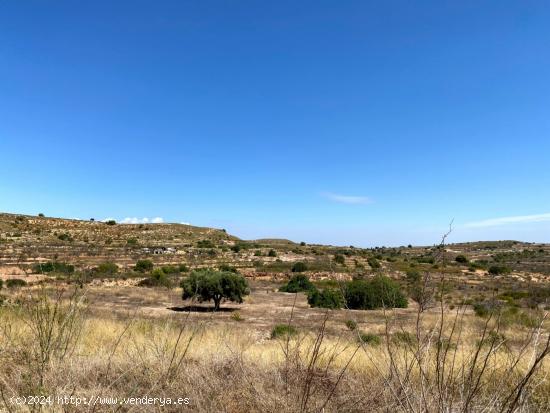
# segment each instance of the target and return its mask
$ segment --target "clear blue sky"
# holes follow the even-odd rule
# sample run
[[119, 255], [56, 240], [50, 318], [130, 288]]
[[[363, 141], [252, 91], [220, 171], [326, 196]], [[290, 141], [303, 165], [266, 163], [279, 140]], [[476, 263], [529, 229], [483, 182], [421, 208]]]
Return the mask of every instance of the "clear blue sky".
[[366, 245], [434, 244], [452, 217], [456, 221], [451, 241], [490, 239], [550, 240], [550, 6], [549, 2], [511, 1], [374, 1], [238, 1], [1, 1], [0, 5], [0, 211], [84, 218], [152, 218], [224, 228], [242, 238], [285, 237], [298, 241]]

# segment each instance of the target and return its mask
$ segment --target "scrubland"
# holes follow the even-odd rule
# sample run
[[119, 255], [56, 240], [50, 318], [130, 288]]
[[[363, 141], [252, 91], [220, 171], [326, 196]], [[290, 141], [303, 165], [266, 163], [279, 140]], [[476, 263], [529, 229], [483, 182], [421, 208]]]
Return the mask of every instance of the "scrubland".
[[[244, 241], [217, 229], [168, 224], [131, 225], [0, 214], [0, 412], [181, 412], [550, 412], [550, 320], [550, 245], [503, 241], [444, 245], [363, 248], [314, 245], [281, 240]], [[182, 282], [204, 267], [245, 277], [251, 290], [242, 303], [224, 301], [217, 312], [211, 303], [182, 300]], [[346, 295], [338, 295], [352, 281], [364, 286], [377, 277], [386, 277], [400, 294], [400, 308], [351, 309]], [[188, 405], [121, 403], [122, 398], [188, 398]], [[311, 291], [289, 292], [287, 281], [299, 273]], [[29, 396], [53, 397], [53, 403], [18, 404], [13, 402]], [[56, 404], [56, 396], [77, 397], [89, 404]], [[339, 296], [338, 309], [320, 308]], [[318, 292], [319, 302], [308, 300], [313, 289]]]
[[[161, 411], [226, 411], [231, 412], [362, 411], [548, 411], [550, 403], [549, 365], [543, 356], [549, 352], [547, 326], [544, 313], [535, 327], [507, 323], [498, 316], [480, 319], [464, 308], [447, 309], [434, 308], [420, 313], [413, 307], [400, 312], [375, 310], [349, 329], [344, 320], [354, 320], [357, 311], [339, 310], [317, 310], [321, 316], [309, 325], [295, 316], [306, 310], [294, 304], [284, 324], [296, 327], [296, 333], [271, 337], [271, 329], [247, 321], [245, 310], [240, 317], [228, 315], [224, 323], [217, 322], [218, 313], [169, 312], [151, 317], [136, 311], [95, 311], [85, 288], [39, 288], [18, 292], [16, 304], [4, 307], [0, 313], [1, 336], [0, 346], [2, 409], [8, 411], [158, 411], [160, 406], [15, 406], [8, 401], [14, 396], [35, 395], [72, 395], [80, 397], [188, 397], [189, 406], [164, 406]], [[299, 295], [278, 293], [293, 300]]]

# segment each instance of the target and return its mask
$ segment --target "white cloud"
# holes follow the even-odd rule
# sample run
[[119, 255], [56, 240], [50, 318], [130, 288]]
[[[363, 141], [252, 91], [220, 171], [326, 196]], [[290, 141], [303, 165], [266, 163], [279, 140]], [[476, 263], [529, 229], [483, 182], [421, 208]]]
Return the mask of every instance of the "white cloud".
[[180, 224], [185, 225], [192, 225], [190, 223], [186, 222], [180, 222]]
[[164, 222], [163, 218], [159, 217], [151, 218], [151, 219], [146, 217], [142, 218], [132, 217], [126, 217], [120, 222], [123, 224], [136, 224], [157, 223], [162, 223]]
[[320, 195], [332, 201], [340, 203], [351, 204], [369, 204], [373, 202], [370, 198], [363, 196], [358, 196], [344, 195], [326, 192], [325, 192]]
[[505, 225], [509, 224], [520, 223], [526, 223], [541, 222], [550, 221], [550, 213], [545, 213], [541, 214], [528, 215], [520, 216], [516, 216], [496, 218], [473, 222], [468, 223], [464, 225], [464, 227], [473, 228], [492, 227]]

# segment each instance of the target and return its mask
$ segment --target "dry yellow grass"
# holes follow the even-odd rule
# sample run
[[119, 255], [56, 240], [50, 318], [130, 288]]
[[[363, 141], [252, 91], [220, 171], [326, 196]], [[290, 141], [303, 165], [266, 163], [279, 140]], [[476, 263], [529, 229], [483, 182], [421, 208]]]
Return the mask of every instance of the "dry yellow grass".
[[[132, 405], [61, 406], [54, 404], [40, 407], [15, 405], [9, 401], [13, 396], [32, 396], [119, 397], [188, 397], [190, 411], [269, 412], [324, 411], [498, 411], [507, 409], [514, 397], [514, 390], [529, 371], [544, 345], [546, 334], [544, 329], [532, 330], [511, 325], [497, 332], [492, 325], [488, 330], [484, 321], [462, 313], [445, 314], [441, 337], [441, 315], [433, 311], [421, 319], [418, 330], [408, 322], [406, 335], [399, 319], [387, 312], [387, 323], [370, 326], [369, 331], [381, 334], [381, 345], [362, 344], [354, 335], [328, 335], [325, 321], [291, 338], [268, 339], [262, 331], [242, 323], [222, 324], [215, 322], [216, 314], [200, 318], [187, 314], [161, 318], [147, 318], [135, 312], [123, 318], [116, 314], [99, 316], [87, 313], [85, 301], [79, 291], [69, 296], [41, 295], [35, 291], [33, 299], [22, 296], [20, 304], [0, 309], [0, 384], [2, 392], [1, 411], [181, 411], [182, 406]], [[543, 362], [534, 372], [512, 411], [550, 411], [549, 365]], [[479, 362], [471, 363], [479, 350]], [[442, 357], [442, 350], [449, 349], [448, 355]], [[437, 362], [447, 357], [447, 365]], [[479, 346], [483, 333], [486, 342]], [[502, 343], [499, 334], [506, 338]]]

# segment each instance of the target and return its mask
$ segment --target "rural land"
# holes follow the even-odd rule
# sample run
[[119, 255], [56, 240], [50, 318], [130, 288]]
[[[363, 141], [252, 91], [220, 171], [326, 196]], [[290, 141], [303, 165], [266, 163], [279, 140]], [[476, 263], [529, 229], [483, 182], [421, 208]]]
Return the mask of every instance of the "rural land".
[[[550, 245], [520, 242], [514, 240], [447, 244], [445, 235], [432, 246], [368, 247], [314, 245], [281, 239], [242, 240], [222, 230], [179, 224], [121, 224], [114, 221], [76, 220], [0, 213], [0, 411], [160, 411], [160, 406], [109, 404], [108, 400], [136, 396], [188, 400], [184, 405], [163, 405], [163, 411], [239, 412], [494, 411], [549, 411], [550, 402], [549, 362]], [[47, 401], [54, 395], [70, 395], [86, 403], [80, 406]], [[15, 405], [13, 397], [44, 396], [46, 404]]]

